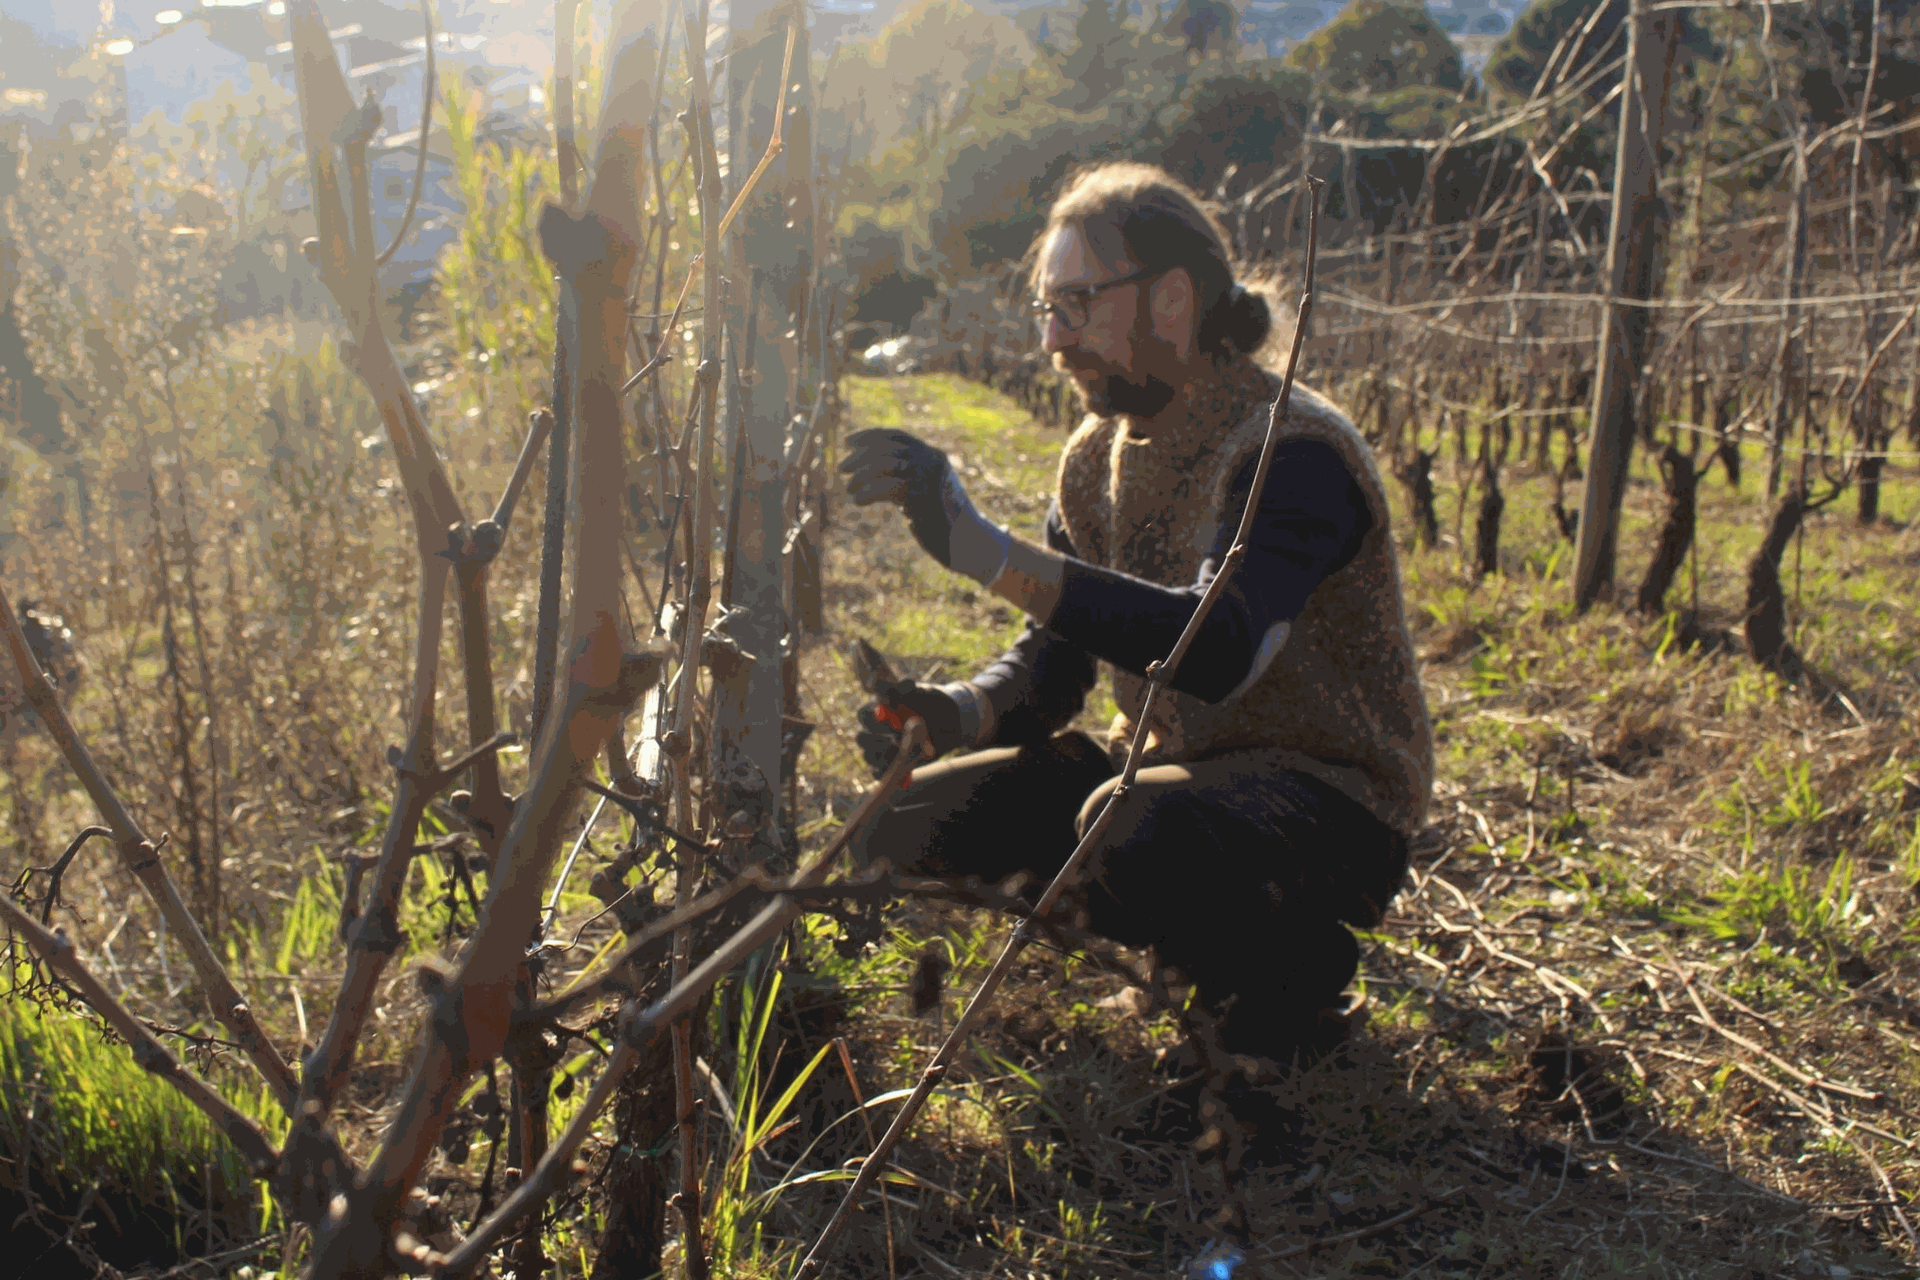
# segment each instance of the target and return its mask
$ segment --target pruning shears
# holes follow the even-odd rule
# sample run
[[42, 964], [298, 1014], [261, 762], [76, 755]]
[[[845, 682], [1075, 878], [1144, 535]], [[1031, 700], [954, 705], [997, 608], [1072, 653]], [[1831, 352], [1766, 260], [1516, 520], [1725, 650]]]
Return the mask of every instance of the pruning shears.
[[[920, 718], [895, 700], [897, 687], [900, 682], [883, 654], [863, 638], [856, 638], [850, 651], [850, 660], [855, 674], [863, 690], [879, 700], [875, 713], [881, 722], [904, 734], [907, 730], [908, 722]], [[912, 774], [910, 770], [903, 778], [900, 785], [904, 788], [911, 783]]]

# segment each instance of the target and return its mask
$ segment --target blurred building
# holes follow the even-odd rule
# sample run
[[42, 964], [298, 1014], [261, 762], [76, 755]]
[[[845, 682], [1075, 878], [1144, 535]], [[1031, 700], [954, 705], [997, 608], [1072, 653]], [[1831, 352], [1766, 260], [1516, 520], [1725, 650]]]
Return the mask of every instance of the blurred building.
[[156, 110], [173, 124], [181, 124], [191, 106], [209, 101], [222, 89], [244, 97], [264, 71], [258, 52], [251, 58], [215, 40], [204, 21], [184, 20], [167, 26], [158, 36], [138, 43], [120, 58], [128, 124], [138, 124]]
[[1246, 0], [1241, 6], [1244, 43], [1257, 42], [1269, 57], [1280, 57], [1295, 43], [1304, 39], [1333, 18], [1343, 6], [1340, 0]]
[[1519, 10], [1518, 6], [1493, 4], [1485, 0], [1427, 0], [1427, 7], [1437, 25], [1457, 40], [1463, 36], [1498, 38], [1510, 28]]

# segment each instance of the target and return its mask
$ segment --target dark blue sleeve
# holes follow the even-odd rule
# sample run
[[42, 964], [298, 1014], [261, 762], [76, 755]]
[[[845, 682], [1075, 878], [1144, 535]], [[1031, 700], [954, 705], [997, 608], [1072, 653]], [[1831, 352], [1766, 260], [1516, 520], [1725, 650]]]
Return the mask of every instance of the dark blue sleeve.
[[[1017, 643], [971, 680], [994, 710], [996, 725], [991, 745], [1022, 745], [1044, 741], [1074, 720], [1099, 675], [1096, 660], [1086, 650], [1030, 618]], [[1047, 547], [1071, 559], [1075, 552], [1056, 505], [1049, 510], [1045, 523]]]
[[[1349, 562], [1372, 522], [1363, 494], [1333, 447], [1318, 441], [1294, 441], [1278, 446], [1257, 510], [1244, 561], [1209, 612], [1171, 687], [1217, 703], [1239, 686], [1253, 668], [1257, 648], [1271, 626], [1297, 618], [1319, 583]], [[1174, 589], [1072, 559], [1066, 568], [1060, 601], [1048, 622], [1049, 629], [1098, 657], [1137, 674], [1168, 655], [1225, 558], [1250, 491], [1257, 460], [1252, 458], [1233, 480], [1221, 533], [1192, 585]]]

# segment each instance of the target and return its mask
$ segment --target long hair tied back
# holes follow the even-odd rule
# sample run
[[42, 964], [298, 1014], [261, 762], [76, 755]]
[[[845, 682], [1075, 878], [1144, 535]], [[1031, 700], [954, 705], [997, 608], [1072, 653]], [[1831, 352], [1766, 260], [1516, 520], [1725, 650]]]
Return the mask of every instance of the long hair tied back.
[[1235, 281], [1226, 232], [1194, 191], [1161, 168], [1134, 162], [1117, 162], [1088, 167], [1073, 175], [1050, 209], [1046, 226], [1036, 243], [1035, 264], [1046, 246], [1063, 227], [1078, 226], [1095, 256], [1110, 266], [1153, 273], [1185, 267], [1196, 288], [1199, 317], [1195, 341], [1200, 350], [1221, 360], [1256, 350], [1268, 339], [1273, 319], [1264, 296]]

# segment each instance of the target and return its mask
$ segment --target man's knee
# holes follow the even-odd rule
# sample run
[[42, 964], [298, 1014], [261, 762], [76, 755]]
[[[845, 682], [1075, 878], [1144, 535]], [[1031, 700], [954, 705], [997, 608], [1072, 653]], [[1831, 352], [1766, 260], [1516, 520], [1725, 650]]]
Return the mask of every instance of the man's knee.
[[[1206, 936], [1219, 927], [1252, 928], [1280, 905], [1266, 890], [1266, 854], [1258, 827], [1196, 794], [1185, 784], [1184, 771], [1170, 767], [1142, 772], [1132, 792], [1118, 805], [1079, 879], [1090, 886], [1088, 901], [1095, 929], [1133, 946]], [[1077, 827], [1083, 839], [1114, 791], [1111, 782], [1094, 793], [1081, 809]]]
[[1070, 820], [1078, 800], [1112, 773], [1106, 758], [1083, 735], [1071, 734], [1019, 748], [998, 748], [947, 758], [916, 771], [911, 785], [890, 799], [889, 806], [852, 845], [859, 866], [885, 854], [897, 869], [936, 875], [977, 875], [993, 881], [1020, 869], [1051, 874], [1069, 850]]
[[[1155, 838], [1165, 831], [1179, 830], [1182, 822], [1204, 821], [1207, 807], [1193, 792], [1191, 775], [1178, 765], [1139, 770], [1127, 796], [1119, 804], [1108, 825], [1103, 843], [1107, 847], [1127, 846]], [[1083, 838], [1112, 798], [1120, 779], [1114, 776], [1088, 794], [1076, 820], [1076, 832]]]

